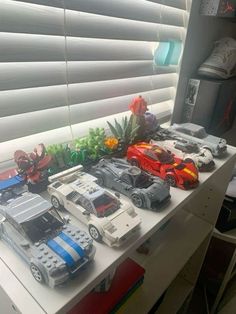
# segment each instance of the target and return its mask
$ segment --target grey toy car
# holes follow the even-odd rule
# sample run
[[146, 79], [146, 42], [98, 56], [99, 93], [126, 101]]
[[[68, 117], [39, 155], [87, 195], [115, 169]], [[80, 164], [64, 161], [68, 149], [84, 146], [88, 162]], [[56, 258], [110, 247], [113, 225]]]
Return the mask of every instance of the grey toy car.
[[129, 197], [132, 201], [135, 206], [140, 208], [144, 208], [152, 210], [158, 210], [162, 204], [170, 199], [170, 188], [168, 184], [159, 178], [146, 173], [137, 167], [130, 165], [126, 160], [115, 158], [109, 159], [102, 159], [96, 166], [92, 167], [92, 174], [98, 178], [98, 184], [115, 190]]
[[55, 209], [53, 209], [51, 204], [39, 195], [26, 192], [16, 198], [0, 203], [0, 238], [3, 240], [27, 262], [33, 276], [38, 282], [48, 284], [51, 288], [62, 284], [70, 278], [77, 274], [78, 270], [94, 258], [95, 248], [93, 245], [93, 241], [87, 234], [76, 227], [68, 223], [67, 219], [61, 217]]
[[211, 151], [213, 155], [219, 157], [225, 154], [227, 150], [226, 140], [223, 139], [215, 136], [209, 135], [208, 135], [203, 127], [199, 125], [191, 123], [183, 123], [181, 124], [174, 124], [170, 127], [168, 128], [169, 134], [172, 133], [185, 139], [190, 140], [197, 143], [202, 147], [203, 146], [208, 146]]

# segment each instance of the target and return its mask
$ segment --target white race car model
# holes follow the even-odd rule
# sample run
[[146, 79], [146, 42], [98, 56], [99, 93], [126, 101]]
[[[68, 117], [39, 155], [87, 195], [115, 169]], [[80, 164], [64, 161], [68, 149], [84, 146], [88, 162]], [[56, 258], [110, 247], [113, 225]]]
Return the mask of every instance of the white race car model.
[[197, 144], [187, 140], [183, 139], [178, 139], [174, 140], [169, 140], [159, 141], [151, 140], [151, 143], [154, 144], [158, 145], [168, 152], [168, 153], [173, 154], [177, 157], [178, 157], [184, 160], [189, 159], [193, 160], [197, 167], [199, 171], [211, 171], [214, 167], [215, 165], [211, 151], [207, 146], [200, 147]]
[[49, 177], [49, 181], [52, 182], [48, 187], [48, 191], [51, 196], [51, 202], [56, 209], [63, 207], [82, 222], [88, 225], [89, 232], [92, 238], [99, 242], [104, 242], [110, 246], [119, 246], [137, 230], [141, 222], [140, 218], [129, 203], [122, 199], [122, 201], [96, 183], [97, 179], [91, 175], [83, 172], [81, 166], [77, 166]]

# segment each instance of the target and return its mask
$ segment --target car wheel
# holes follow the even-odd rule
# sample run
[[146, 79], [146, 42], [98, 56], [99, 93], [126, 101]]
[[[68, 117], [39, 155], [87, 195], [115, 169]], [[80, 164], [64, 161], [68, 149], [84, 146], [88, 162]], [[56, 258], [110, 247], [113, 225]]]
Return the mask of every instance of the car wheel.
[[62, 204], [61, 206], [60, 202], [56, 196], [52, 196], [51, 198], [51, 202], [54, 208], [58, 210], [62, 208]]
[[34, 278], [34, 279], [40, 283], [44, 283], [45, 281], [45, 280], [41, 271], [35, 264], [31, 263], [30, 268], [32, 274]]
[[133, 158], [131, 159], [130, 160], [130, 164], [133, 166], [139, 167], [140, 165], [138, 160]]
[[100, 233], [97, 228], [93, 225], [89, 225], [89, 233], [92, 238], [96, 241], [98, 242], [102, 242], [102, 237]]
[[135, 193], [131, 195], [131, 198], [133, 203], [136, 207], [141, 208], [143, 207], [143, 201], [142, 197], [138, 194]]
[[166, 175], [165, 180], [170, 186], [175, 187], [176, 185], [176, 180], [174, 176], [172, 175]]
[[98, 174], [96, 175], [97, 179], [97, 184], [103, 187], [104, 185], [104, 179], [102, 175], [100, 174]]

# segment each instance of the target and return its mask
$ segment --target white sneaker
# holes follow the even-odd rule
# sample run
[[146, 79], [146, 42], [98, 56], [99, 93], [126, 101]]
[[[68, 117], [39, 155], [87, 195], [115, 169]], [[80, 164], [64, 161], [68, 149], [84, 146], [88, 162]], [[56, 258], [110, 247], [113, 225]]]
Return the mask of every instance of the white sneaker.
[[223, 38], [215, 43], [215, 47], [212, 53], [200, 67], [198, 70], [198, 74], [201, 75], [213, 78], [222, 79], [227, 79], [235, 75], [236, 65], [236, 40], [232, 38]]
[[230, 181], [226, 192], [226, 196], [228, 196], [236, 199], [236, 166], [233, 170], [232, 175], [231, 181]]

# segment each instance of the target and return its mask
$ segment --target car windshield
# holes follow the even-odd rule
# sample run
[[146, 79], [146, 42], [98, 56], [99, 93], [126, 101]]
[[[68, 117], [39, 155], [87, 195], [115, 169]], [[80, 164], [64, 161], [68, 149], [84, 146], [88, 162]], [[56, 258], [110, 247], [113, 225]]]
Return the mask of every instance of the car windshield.
[[199, 129], [195, 134], [195, 138], [196, 137], [200, 139], [204, 139], [203, 138], [207, 137], [207, 134], [204, 128], [201, 128], [203, 129]]
[[98, 217], [104, 217], [108, 216], [116, 211], [119, 207], [120, 202], [114, 197], [111, 196], [107, 194], [102, 194], [102, 195], [93, 200], [93, 204], [96, 210], [96, 213]]
[[147, 174], [143, 172], [141, 174], [135, 177], [134, 178], [134, 187], [139, 188], [148, 188], [152, 183], [153, 182], [150, 176]]
[[158, 147], [154, 146], [151, 150], [148, 150], [147, 155], [154, 160], [158, 160], [162, 163], [170, 163], [174, 162], [173, 156], [170, 154], [166, 152]]
[[64, 224], [62, 219], [57, 211], [53, 209], [53, 210], [50, 211], [32, 220], [22, 223], [22, 226], [25, 232], [30, 239], [33, 243], [38, 242], [43, 239], [47, 238], [50, 236], [54, 235], [63, 225]]

